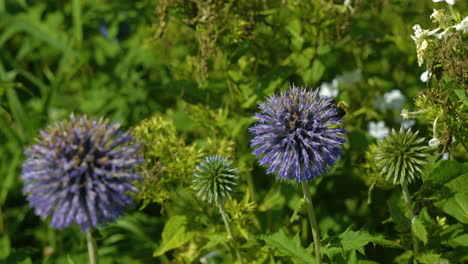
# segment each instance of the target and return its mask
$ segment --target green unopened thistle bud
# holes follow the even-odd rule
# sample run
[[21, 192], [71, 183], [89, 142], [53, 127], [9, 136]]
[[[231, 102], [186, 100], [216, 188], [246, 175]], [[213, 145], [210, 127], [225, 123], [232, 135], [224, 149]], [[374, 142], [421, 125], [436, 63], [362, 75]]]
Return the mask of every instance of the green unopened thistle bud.
[[425, 158], [430, 155], [425, 152], [428, 147], [424, 144], [424, 138], [418, 138], [419, 131], [414, 133], [410, 130], [405, 130], [401, 128], [399, 132], [393, 130], [388, 136], [378, 143], [377, 153], [376, 158], [377, 162], [377, 166], [380, 170], [380, 174], [384, 176], [388, 180], [393, 177], [393, 183], [409, 183], [419, 177], [422, 170], [422, 165], [426, 163]]
[[194, 190], [198, 191], [197, 196], [210, 203], [222, 202], [230, 197], [233, 190], [237, 183], [238, 176], [235, 174], [236, 170], [230, 166], [233, 163], [220, 155], [206, 157], [200, 164], [196, 166], [196, 170], [194, 173], [194, 177], [193, 181], [194, 185]]

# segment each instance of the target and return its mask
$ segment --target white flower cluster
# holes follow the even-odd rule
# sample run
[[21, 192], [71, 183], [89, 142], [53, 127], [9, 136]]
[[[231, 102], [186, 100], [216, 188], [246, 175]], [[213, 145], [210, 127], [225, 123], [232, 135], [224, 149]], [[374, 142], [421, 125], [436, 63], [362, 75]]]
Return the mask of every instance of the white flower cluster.
[[439, 28], [432, 30], [428, 30], [422, 29], [420, 25], [416, 24], [417, 25], [413, 26], [414, 33], [415, 34], [410, 37], [414, 40], [416, 44], [418, 63], [419, 67], [423, 64], [425, 57], [426, 51], [429, 45], [427, 38], [436, 34], [436, 32], [440, 30]]
[[[437, 28], [431, 30], [427, 29], [423, 29], [419, 24], [413, 25], [414, 34], [410, 36], [415, 42], [416, 46], [418, 65], [421, 66], [425, 60], [429, 50], [433, 47], [441, 45], [440, 42], [446, 39], [450, 36], [454, 34], [455, 31], [459, 31], [463, 34], [468, 33], [468, 17], [465, 17], [460, 23], [456, 24], [453, 23], [454, 19], [450, 16], [446, 14], [444, 9], [434, 9], [433, 13], [430, 16], [431, 21], [438, 24]], [[455, 4], [454, 0], [446, 0], [444, 1], [451, 5]], [[435, 2], [440, 2], [444, 0], [432, 0]]]

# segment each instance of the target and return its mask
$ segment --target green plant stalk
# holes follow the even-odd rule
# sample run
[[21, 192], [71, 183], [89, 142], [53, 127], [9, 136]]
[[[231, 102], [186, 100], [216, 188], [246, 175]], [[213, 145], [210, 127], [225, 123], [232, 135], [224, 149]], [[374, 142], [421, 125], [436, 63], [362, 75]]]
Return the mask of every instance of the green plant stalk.
[[[411, 201], [409, 193], [406, 182], [401, 182], [401, 184], [403, 196], [408, 213], [411, 219], [411, 223], [415, 218], [415, 215], [411, 205]], [[419, 246], [418, 241], [412, 229], [411, 231], [413, 242], [413, 255], [414, 253], [413, 262], [415, 264], [417, 264], [417, 256], [419, 256]]]
[[92, 231], [91, 230], [87, 232], [86, 231], [87, 242], [88, 252], [89, 254], [90, 264], [98, 264], [99, 262], [98, 260], [97, 247], [96, 243], [92, 235]]
[[223, 202], [219, 201], [221, 200], [215, 199], [217, 200], [217, 204], [220, 210], [226, 229], [228, 233], [228, 237], [231, 241], [235, 251], [238, 259], [241, 264], [244, 264], [243, 260], [241, 256], [239, 248], [235, 239], [232, 232], [231, 225], [230, 225], [228, 217], [225, 210]]
[[312, 234], [314, 242], [316, 262], [317, 264], [321, 264], [322, 263], [321, 256], [321, 248], [320, 237], [317, 223], [314, 211], [314, 209], [310, 193], [307, 182], [302, 182], [302, 185], [304, 194], [304, 198], [306, 201], [309, 219], [312, 232]]

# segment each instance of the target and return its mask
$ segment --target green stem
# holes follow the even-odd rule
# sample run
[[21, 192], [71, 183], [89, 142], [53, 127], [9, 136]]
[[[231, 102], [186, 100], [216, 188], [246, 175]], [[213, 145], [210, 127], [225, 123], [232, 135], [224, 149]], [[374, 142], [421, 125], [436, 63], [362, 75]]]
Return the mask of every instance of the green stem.
[[86, 231], [87, 242], [88, 252], [89, 254], [90, 264], [96, 264], [100, 263], [98, 261], [97, 246], [95, 241], [92, 235], [92, 231], [91, 230], [87, 232]]
[[236, 241], [233, 235], [232, 231], [227, 214], [226, 213], [223, 202], [222, 202], [219, 200], [217, 200], [217, 204], [220, 210], [226, 229], [228, 233], [228, 237], [231, 241], [235, 251], [236, 251], [237, 258], [241, 264], [243, 264], [244, 263], [240, 253], [240, 251]]
[[[411, 219], [411, 223], [415, 220], [415, 216], [414, 212], [412, 208], [411, 201], [409, 193], [406, 182], [401, 182], [401, 184], [403, 196], [408, 213]], [[412, 230], [413, 248], [413, 255], [414, 253], [413, 262], [415, 264], [417, 264], [417, 257], [419, 254], [419, 246], [418, 241], [413, 231]]]
[[311, 228], [314, 242], [316, 262], [317, 264], [321, 264], [322, 263], [321, 256], [321, 252], [320, 248], [321, 248], [319, 231], [314, 211], [314, 209], [310, 193], [307, 182], [302, 182], [302, 185], [304, 194], [304, 198], [306, 201], [310, 223]]

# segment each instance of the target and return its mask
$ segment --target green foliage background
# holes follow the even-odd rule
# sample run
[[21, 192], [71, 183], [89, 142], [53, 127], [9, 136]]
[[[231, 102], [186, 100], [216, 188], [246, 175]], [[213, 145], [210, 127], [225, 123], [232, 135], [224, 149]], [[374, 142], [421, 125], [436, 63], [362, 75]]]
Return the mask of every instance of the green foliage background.
[[[232, 159], [239, 172], [240, 184], [234, 199], [225, 205], [248, 263], [313, 263], [311, 238], [302, 204], [300, 188], [294, 183], [278, 182], [257, 164], [249, 146], [251, 118], [257, 110], [257, 103], [292, 84], [314, 88], [339, 76], [344, 79], [337, 100], [344, 102], [347, 136], [343, 156], [332, 170], [311, 185], [326, 260], [331, 263], [408, 263], [411, 253], [410, 229], [414, 230], [423, 245], [421, 264], [447, 260], [454, 264], [468, 261], [467, 206], [468, 202], [466, 152], [461, 143], [453, 143], [450, 161], [437, 161], [434, 155], [424, 173], [423, 179], [410, 186], [418, 218], [413, 224], [405, 213], [400, 190], [376, 178], [375, 166], [365, 157], [368, 146], [376, 141], [367, 133], [369, 121], [384, 120], [390, 128], [399, 129], [399, 110], [378, 110], [375, 100], [384, 93], [397, 88], [406, 96], [405, 108], [414, 109], [413, 99], [423, 88], [438, 85], [433, 81], [425, 85], [419, 78], [424, 69], [417, 66], [415, 43], [410, 37], [414, 23], [431, 28], [429, 16], [434, 8], [449, 8], [446, 4], [423, 0], [400, 0], [352, 1], [351, 7], [343, 5], [343, 1], [179, 0], [92, 1], [86, 0], [55, 1], [0, 0], [0, 263], [87, 263], [85, 237], [76, 226], [61, 231], [53, 229], [34, 215], [21, 191], [23, 182], [19, 178], [24, 148], [32, 144], [39, 130], [51, 122], [62, 120], [72, 112], [94, 116], [106, 116], [132, 130], [143, 145], [148, 163], [142, 168], [146, 178], [133, 208], [116, 222], [102, 227], [96, 232], [102, 263], [199, 263], [202, 257], [209, 263], [233, 263], [219, 211], [197, 199], [191, 188], [191, 177], [194, 166], [204, 155], [220, 154]], [[419, 119], [415, 127], [428, 139], [432, 138], [431, 123]], [[466, 76], [462, 76], [462, 82], [455, 83], [457, 92], [454, 101], [466, 98]], [[466, 16], [468, 3], [459, 0], [454, 7]], [[360, 69], [361, 78], [352, 81], [346, 75]]]

